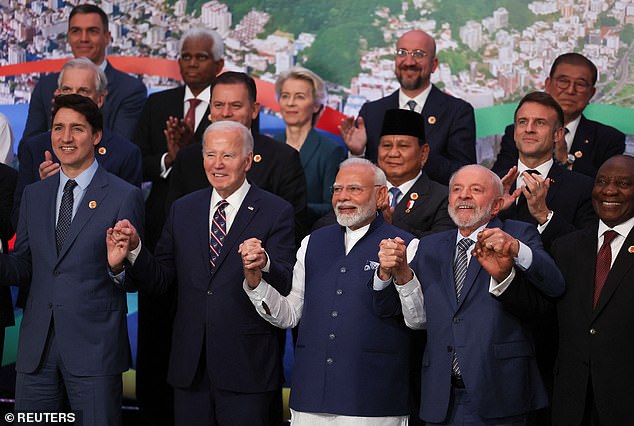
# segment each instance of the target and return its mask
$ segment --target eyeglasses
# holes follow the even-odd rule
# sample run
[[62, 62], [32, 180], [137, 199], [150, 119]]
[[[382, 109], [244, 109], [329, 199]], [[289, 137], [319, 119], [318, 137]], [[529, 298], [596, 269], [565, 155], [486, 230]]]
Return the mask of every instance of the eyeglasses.
[[561, 90], [565, 90], [569, 88], [572, 83], [575, 91], [579, 93], [584, 93], [588, 91], [592, 86], [591, 84], [583, 80], [576, 81], [572, 82], [569, 78], [561, 77], [555, 79], [556, 87]]
[[428, 53], [420, 49], [409, 50], [402, 48], [398, 48], [395, 52], [396, 57], [404, 59], [405, 58], [409, 55], [411, 55], [414, 60], [421, 60], [429, 55], [428, 54]]
[[[346, 185], [348, 186], [333, 185], [331, 188], [331, 193], [334, 195], [338, 195], [342, 194], [344, 190], [351, 195], [356, 196], [354, 195], [359, 195], [367, 189], [372, 187], [357, 185]], [[373, 187], [380, 187], [384, 185], [375, 185]]]

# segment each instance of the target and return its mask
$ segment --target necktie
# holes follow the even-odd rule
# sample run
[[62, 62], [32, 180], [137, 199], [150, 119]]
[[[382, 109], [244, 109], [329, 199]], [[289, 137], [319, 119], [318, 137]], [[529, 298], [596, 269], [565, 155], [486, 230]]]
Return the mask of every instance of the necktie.
[[593, 307], [596, 307], [600, 294], [604, 286], [608, 274], [610, 270], [612, 257], [610, 243], [619, 235], [616, 231], [608, 230], [603, 234], [604, 240], [597, 255], [596, 266], [595, 283], [593, 303]]
[[[468, 266], [468, 262], [467, 249], [475, 242], [469, 238], [462, 238], [457, 245], [457, 252], [454, 264], [454, 272], [456, 296], [457, 302], [460, 298]], [[459, 366], [456, 352], [454, 349], [452, 356], [452, 372], [454, 376], [461, 376], [461, 371]]]
[[413, 100], [409, 100], [406, 104], [411, 111], [415, 111], [416, 105], [417, 107], [417, 102]]
[[454, 273], [455, 283], [456, 297], [458, 301], [460, 298], [461, 292], [466, 275], [468, 263], [467, 249], [475, 242], [469, 238], [463, 238], [458, 242], [457, 246], [457, 250], [456, 257], [454, 263]]
[[62, 247], [69, 230], [71, 224], [74, 199], [73, 190], [77, 183], [72, 179], [67, 181], [64, 187], [60, 205], [56, 230], [56, 243], [58, 254]]
[[389, 191], [392, 195], [392, 199], [390, 205], [391, 208], [395, 208], [398, 202], [398, 198], [402, 193], [398, 187], [393, 187], [389, 189]]
[[[527, 199], [522, 192], [517, 200], [517, 214], [514, 219], [530, 223], [536, 223], [535, 219], [531, 215], [527, 205]], [[539, 171], [531, 169], [524, 171], [530, 174], [540, 175]]]
[[195, 116], [196, 107], [201, 103], [200, 99], [193, 98], [188, 100], [190, 106], [188, 111], [185, 117], [185, 122], [190, 126], [192, 130], [195, 130], [196, 122], [196, 114]]
[[210, 259], [210, 269], [213, 269], [216, 265], [216, 261], [221, 251], [223, 245], [223, 241], [226, 235], [226, 222], [225, 209], [228, 204], [227, 200], [222, 200], [217, 203], [217, 208], [212, 218], [210, 237], [210, 247], [209, 251]]

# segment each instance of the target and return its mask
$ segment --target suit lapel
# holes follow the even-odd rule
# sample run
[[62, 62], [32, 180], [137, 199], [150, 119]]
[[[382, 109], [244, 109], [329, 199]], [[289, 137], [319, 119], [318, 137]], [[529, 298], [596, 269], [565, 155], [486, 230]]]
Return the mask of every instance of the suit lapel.
[[222, 249], [216, 263], [216, 271], [220, 268], [230, 252], [237, 252], [239, 244], [243, 242], [247, 237], [243, 236], [244, 231], [255, 216], [256, 216], [259, 209], [259, 201], [258, 189], [252, 185], [243, 201], [229, 230], [224, 240]]
[[[407, 193], [403, 197], [400, 202], [396, 205], [394, 213], [394, 219], [403, 219], [407, 214], [412, 214], [423, 205], [424, 201], [429, 195], [429, 183], [425, 175], [423, 173]], [[409, 213], [407, 206], [411, 199], [414, 202], [410, 209]]]
[[438, 123], [438, 121], [443, 112], [444, 104], [446, 100], [444, 96], [440, 96], [441, 92], [436, 86], [432, 85], [432, 88], [421, 112], [425, 125], [425, 135], [427, 140], [430, 141], [430, 135], [434, 133], [436, 126], [443, 123]]
[[[58, 256], [58, 262], [63, 258], [76, 239], [79, 233], [93, 216], [98, 209], [108, 192], [107, 188], [108, 186], [107, 176], [103, 168], [99, 167], [94, 175], [92, 180], [81, 199], [74, 217], [72, 220], [68, 235], [65, 240]], [[105, 230], [104, 231], [104, 239], [105, 237]]]
[[590, 137], [591, 134], [588, 122], [582, 114], [581, 118], [578, 126], [569, 152], [573, 154], [579, 151], [583, 153], [585, 150], [591, 148], [587, 145], [594, 143], [593, 142]]
[[611, 268], [599, 298], [596, 308], [593, 313], [593, 317], [597, 316], [610, 300], [617, 288], [628, 280], [631, 282], [634, 274], [634, 253], [629, 253], [629, 247], [634, 246], [634, 227], [625, 240]]
[[202, 141], [203, 134], [206, 129], [211, 123], [209, 119], [210, 111], [210, 106], [208, 105], [203, 117], [202, 118], [196, 129], [195, 133], [194, 138], [197, 141]]
[[576, 272], [575, 277], [579, 278], [579, 283], [566, 283], [566, 285], [579, 285], [580, 287], [576, 293], [580, 299], [576, 302], [583, 307], [583, 312], [586, 314], [587, 318], [591, 318], [593, 314], [593, 308], [594, 286], [596, 267], [597, 245], [598, 222], [597, 225], [587, 229], [582, 235], [578, 248], [579, 252], [575, 254], [575, 258], [580, 259], [592, 259], [589, 261], [575, 263]]
[[553, 200], [561, 198], [561, 194], [558, 194], [559, 190], [559, 181], [561, 176], [564, 171], [559, 165], [553, 164], [549, 172], [547, 177], [551, 179], [549, 188], [546, 197], [546, 203], [549, 207], [558, 203]]
[[[453, 266], [456, 252], [456, 231], [452, 232], [446, 232], [445, 239], [441, 241], [437, 249], [438, 253], [450, 253], [449, 261], [445, 265], [441, 267], [440, 274], [441, 274], [440, 281], [442, 283], [448, 283], [442, 287], [444, 287], [444, 292], [447, 298], [449, 305], [455, 310], [457, 310], [458, 304], [456, 299], [455, 282], [453, 270]], [[462, 295], [465, 294], [463, 289]], [[424, 280], [424, 277], [419, 278]]]
[[318, 146], [317, 137], [315, 133], [313, 133], [317, 130], [311, 129], [307, 136], [306, 140], [302, 146], [300, 150], [300, 159], [303, 167], [305, 168], [307, 163], [309, 163], [318, 150]]
[[48, 247], [52, 247], [52, 253], [56, 253], [56, 238], [55, 234], [56, 230], [56, 208], [57, 191], [60, 179], [59, 172], [56, 176], [44, 180], [45, 184], [45, 188], [37, 195], [42, 197], [43, 206], [49, 206], [49, 210], [46, 210], [47, 217], [44, 223], [45, 225], [43, 230], [44, 242]]

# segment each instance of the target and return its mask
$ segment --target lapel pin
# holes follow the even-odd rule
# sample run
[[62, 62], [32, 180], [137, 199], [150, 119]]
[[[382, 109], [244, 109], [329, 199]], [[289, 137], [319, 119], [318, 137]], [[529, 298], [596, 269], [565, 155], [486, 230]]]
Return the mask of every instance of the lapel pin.
[[587, 140], [586, 138], [584, 141], [585, 144], [588, 144], [589, 142], [588, 138]]
[[412, 207], [414, 206], [415, 202], [413, 199], [412, 200], [408, 200], [408, 202], [406, 208], [406, 213], [408, 213], [410, 212]]
[[429, 116], [427, 121], [428, 121], [429, 124], [432, 125], [436, 123], [436, 117], [434, 116]]
[[261, 162], [262, 158], [263, 157], [259, 154], [256, 154], [255, 156], [254, 154], [253, 161], [257, 163]]
[[211, 123], [212, 121], [212, 116], [210, 113], [207, 118]]
[[253, 211], [254, 209], [254, 207], [250, 205], [248, 207], [249, 210]]
[[579, 151], [576, 151], [574, 154], [574, 156], [578, 159], [583, 157], [583, 152]]
[[628, 252], [632, 254], [634, 254], [634, 244], [633, 246], [631, 246], [628, 248]]
[[411, 200], [415, 200], [414, 201], [418, 199], [419, 197], [419, 195], [415, 192], [411, 193], [410, 196]]
[[98, 153], [101, 155], [105, 155], [107, 153], [107, 149], [103, 146], [98, 148]]
[[97, 202], [93, 200], [91, 201], [90, 201], [88, 205], [90, 209], [95, 209], [97, 205]]

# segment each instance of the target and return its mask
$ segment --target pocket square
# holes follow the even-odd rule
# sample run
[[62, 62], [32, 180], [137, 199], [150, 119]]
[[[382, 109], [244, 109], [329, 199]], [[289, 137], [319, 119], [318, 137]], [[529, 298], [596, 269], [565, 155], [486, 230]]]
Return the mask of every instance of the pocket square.
[[373, 271], [378, 269], [380, 265], [378, 262], [372, 261], [367, 261], [366, 265], [364, 267], [364, 271], [368, 271], [373, 270]]

